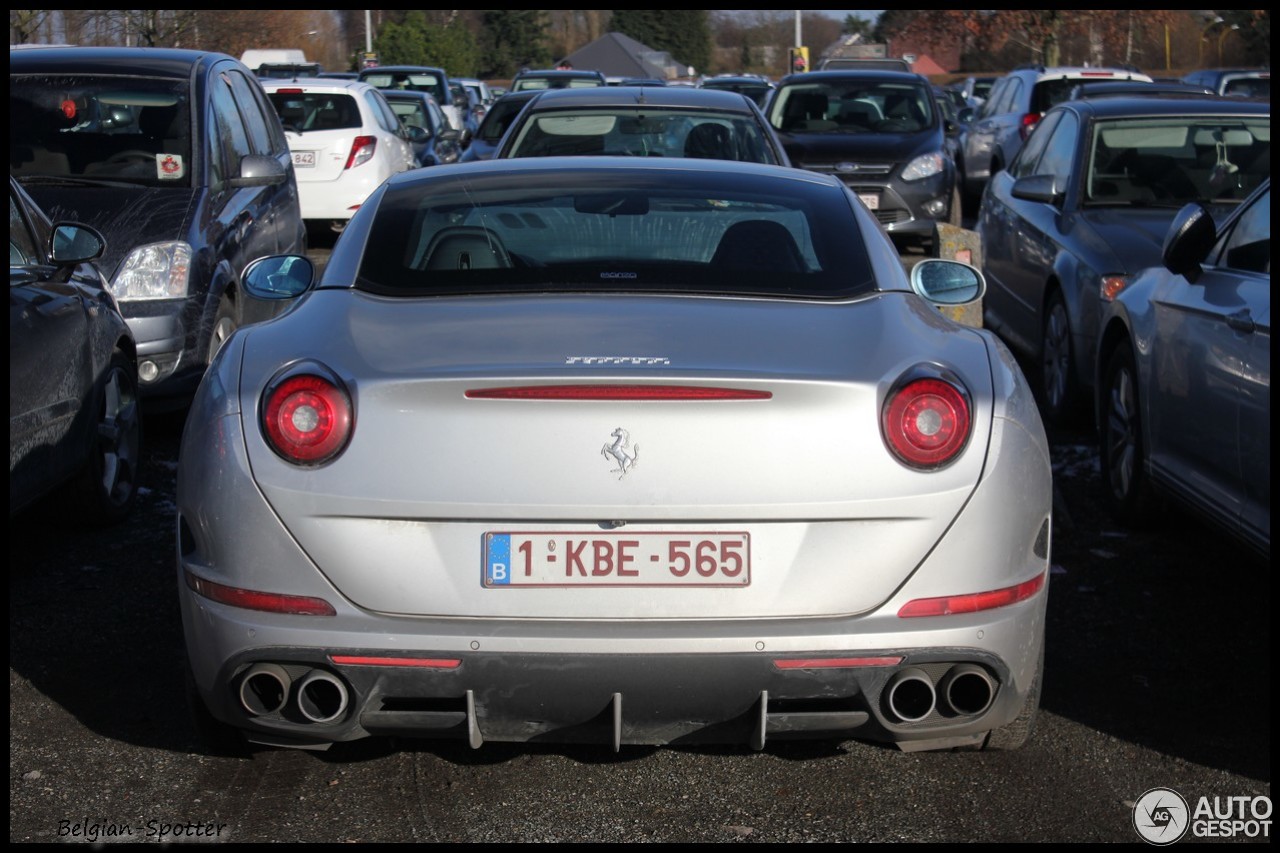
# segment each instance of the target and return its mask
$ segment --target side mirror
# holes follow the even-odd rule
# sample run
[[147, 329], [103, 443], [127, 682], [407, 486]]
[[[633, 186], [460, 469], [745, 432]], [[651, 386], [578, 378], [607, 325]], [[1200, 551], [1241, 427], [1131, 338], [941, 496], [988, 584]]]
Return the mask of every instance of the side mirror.
[[405, 125], [406, 137], [412, 144], [423, 144], [431, 138], [431, 134], [428, 130], [416, 125]]
[[972, 107], [965, 107], [960, 109], [958, 115], [958, 121], [962, 124], [966, 125], [972, 122], [976, 114], [976, 110]]
[[242, 286], [247, 293], [257, 299], [272, 301], [293, 299], [305, 293], [313, 283], [315, 268], [312, 262], [304, 256], [281, 255], [260, 258], [250, 263], [245, 269], [241, 278]]
[[76, 223], [63, 222], [54, 226], [50, 251], [50, 259], [58, 266], [70, 266], [99, 258], [105, 250], [106, 244], [105, 240], [99, 232], [89, 226]]
[[1046, 203], [1056, 205], [1060, 202], [1064, 193], [1058, 189], [1055, 175], [1033, 175], [1016, 179], [1011, 189], [1012, 196], [1019, 199]]
[[985, 279], [977, 269], [962, 262], [936, 258], [922, 260], [913, 265], [910, 274], [910, 284], [916, 293], [935, 305], [950, 306], [963, 305], [980, 299], [985, 294]]
[[283, 183], [287, 180], [287, 173], [284, 165], [277, 158], [264, 154], [251, 154], [241, 158], [239, 177], [230, 178], [228, 185], [234, 188], [273, 185]]
[[1162, 249], [1162, 262], [1172, 273], [1183, 276], [1193, 283], [1199, 277], [1201, 266], [1217, 239], [1216, 226], [1212, 216], [1203, 205], [1195, 202], [1186, 205], [1176, 214], [1166, 234]]

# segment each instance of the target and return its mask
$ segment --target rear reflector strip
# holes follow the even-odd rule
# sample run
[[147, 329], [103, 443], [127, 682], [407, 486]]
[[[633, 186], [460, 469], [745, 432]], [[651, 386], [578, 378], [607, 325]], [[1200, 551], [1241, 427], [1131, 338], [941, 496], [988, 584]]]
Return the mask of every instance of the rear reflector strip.
[[429, 659], [385, 657], [343, 656], [331, 655], [329, 660], [336, 665], [364, 666], [403, 667], [432, 668], [437, 669], [457, 669], [461, 663], [461, 659]]
[[855, 668], [864, 667], [897, 666], [904, 659], [900, 656], [894, 657], [836, 658], [801, 659], [777, 659], [773, 661], [775, 667], [781, 669]]
[[917, 599], [907, 603], [897, 612], [900, 618], [940, 616], [965, 614], [1007, 606], [1027, 599], [1035, 595], [1044, 584], [1045, 574], [1041, 573], [1037, 577], [1017, 585], [979, 593], [933, 598]]
[[766, 391], [717, 387], [660, 385], [607, 385], [557, 385], [509, 387], [466, 390], [465, 396], [470, 399], [560, 400], [607, 401], [708, 401], [731, 400], [770, 400], [773, 393]]
[[294, 615], [321, 616], [335, 616], [336, 612], [332, 605], [320, 598], [272, 593], [230, 587], [201, 578], [189, 571], [184, 571], [188, 587], [201, 596], [223, 604], [253, 610]]

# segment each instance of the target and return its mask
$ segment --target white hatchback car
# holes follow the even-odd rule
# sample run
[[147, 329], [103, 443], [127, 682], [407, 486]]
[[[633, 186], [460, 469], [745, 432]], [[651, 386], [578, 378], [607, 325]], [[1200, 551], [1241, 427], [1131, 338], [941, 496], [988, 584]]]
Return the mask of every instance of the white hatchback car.
[[339, 232], [372, 191], [390, 176], [417, 166], [413, 145], [414, 132], [421, 129], [405, 127], [377, 88], [359, 81], [322, 78], [299, 79], [261, 81], [284, 126], [295, 168], [303, 218], [310, 224], [326, 223]]

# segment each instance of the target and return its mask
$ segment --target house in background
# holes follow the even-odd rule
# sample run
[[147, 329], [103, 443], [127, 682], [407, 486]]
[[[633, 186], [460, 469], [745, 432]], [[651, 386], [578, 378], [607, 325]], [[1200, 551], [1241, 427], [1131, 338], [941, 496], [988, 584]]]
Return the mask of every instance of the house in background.
[[655, 78], [665, 80], [672, 80], [689, 76], [689, 67], [675, 60], [668, 52], [655, 50], [621, 33], [610, 32], [564, 57], [560, 63], [569, 62], [574, 69], [599, 71], [609, 78]]

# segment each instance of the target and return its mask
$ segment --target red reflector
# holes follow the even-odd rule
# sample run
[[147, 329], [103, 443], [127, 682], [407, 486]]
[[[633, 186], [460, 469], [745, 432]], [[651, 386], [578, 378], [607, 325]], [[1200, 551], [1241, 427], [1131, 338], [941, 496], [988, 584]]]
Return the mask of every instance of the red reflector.
[[454, 669], [460, 666], [460, 659], [430, 659], [382, 657], [342, 656], [330, 656], [330, 660], [336, 665], [367, 666], [410, 667], [445, 669]]
[[896, 666], [902, 662], [902, 656], [894, 657], [836, 658], [804, 659], [777, 659], [773, 661], [775, 667], [781, 669], [851, 668], [862, 667]]
[[247, 609], [295, 615], [322, 616], [335, 616], [336, 612], [332, 605], [320, 598], [269, 593], [226, 586], [202, 578], [188, 571], [184, 571], [188, 587], [201, 596], [220, 603]]
[[772, 399], [772, 392], [742, 389], [693, 386], [646, 385], [556, 385], [552, 386], [528, 386], [467, 390], [465, 396], [471, 399], [571, 400], [652, 400], [665, 401], [752, 400]]
[[904, 618], [955, 615], [975, 612], [998, 608], [1020, 602], [1033, 596], [1043, 587], [1045, 577], [1043, 573], [1032, 579], [1014, 586], [995, 590], [971, 594], [933, 598], [918, 599], [908, 602], [898, 612], [899, 617]]

